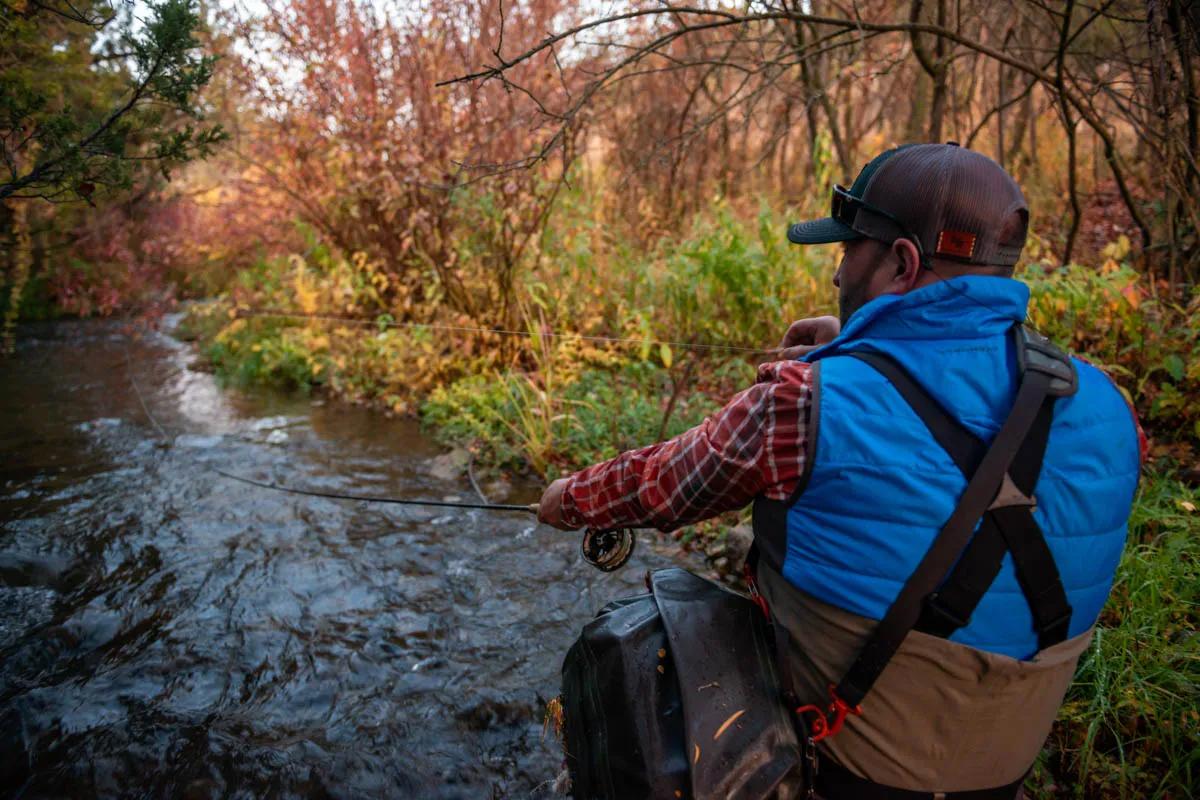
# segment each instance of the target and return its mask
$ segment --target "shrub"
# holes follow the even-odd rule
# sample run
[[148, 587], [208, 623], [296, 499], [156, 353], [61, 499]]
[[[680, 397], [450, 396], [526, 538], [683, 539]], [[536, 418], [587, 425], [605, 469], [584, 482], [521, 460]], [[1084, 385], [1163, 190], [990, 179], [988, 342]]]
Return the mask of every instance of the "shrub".
[[[310, 235], [306, 253], [263, 259], [238, 274], [228, 297], [192, 307], [182, 326], [184, 333], [202, 340], [202, 349], [222, 376], [243, 383], [268, 383], [308, 390], [318, 385], [342, 398], [378, 402], [398, 411], [407, 411], [413, 399], [469, 371], [491, 368], [497, 356], [469, 341], [464, 344], [418, 322], [400, 323], [385, 309], [407, 309], [411, 299], [405, 287], [392, 287], [387, 306], [381, 296], [389, 289], [388, 277], [361, 253], [345, 258]], [[449, 319], [448, 324], [463, 323], [463, 319]]]
[[[445, 388], [436, 389], [422, 407], [422, 418], [441, 440], [452, 443], [472, 442], [485, 462], [511, 468], [530, 467], [542, 476], [553, 477], [610, 458], [627, 449], [659, 441], [660, 435], [673, 436], [697, 424], [720, 404], [705, 392], [680, 398], [666, 419], [666, 404], [661, 400], [673, 377], [668, 369], [646, 361], [620, 359], [601, 366], [585, 366], [575, 374], [564, 377], [553, 394], [544, 390], [533, 375], [514, 372], [484, 376], [469, 376]], [[577, 353], [577, 347], [568, 344], [563, 350]]]
[[1200, 439], [1200, 293], [1184, 306], [1159, 295], [1158, 288], [1128, 265], [1117, 262], [1128, 255], [1128, 241], [1123, 238], [1105, 249], [1107, 259], [1099, 269], [1077, 265], [1048, 269], [1036, 263], [1020, 276], [1031, 285], [1030, 318], [1042, 332], [1105, 369], [1136, 407], [1143, 422], [1159, 437], [1171, 440]]

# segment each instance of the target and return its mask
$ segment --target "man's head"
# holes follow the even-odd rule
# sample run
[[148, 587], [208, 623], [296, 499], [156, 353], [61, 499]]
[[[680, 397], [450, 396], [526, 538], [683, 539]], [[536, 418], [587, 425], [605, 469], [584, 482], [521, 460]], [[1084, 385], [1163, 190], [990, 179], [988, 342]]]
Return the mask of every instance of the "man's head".
[[861, 305], [884, 294], [902, 294], [933, 282], [965, 274], [1009, 275], [1020, 255], [1028, 226], [1028, 208], [1019, 187], [1003, 168], [985, 156], [953, 144], [904, 145], [881, 154], [864, 167], [849, 190], [835, 186], [830, 217], [792, 225], [787, 233], [790, 241], [799, 244], [842, 242], [846, 250], [834, 280], [839, 289], [840, 316], [844, 324]]

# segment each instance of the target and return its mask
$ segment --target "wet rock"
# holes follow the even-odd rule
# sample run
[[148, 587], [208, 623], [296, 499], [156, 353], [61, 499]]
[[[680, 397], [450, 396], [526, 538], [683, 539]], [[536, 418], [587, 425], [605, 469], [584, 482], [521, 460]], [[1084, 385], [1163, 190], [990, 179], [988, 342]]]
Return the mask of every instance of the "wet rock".
[[749, 523], [742, 523], [729, 530], [725, 542], [725, 549], [723, 555], [728, 559], [734, 570], [740, 572], [753, 542], [753, 529]]
[[174, 442], [175, 446], [184, 448], [201, 449], [210, 449], [219, 445], [222, 441], [222, 437], [218, 435], [181, 434], [175, 437]]
[[482, 487], [484, 495], [487, 497], [489, 502], [496, 502], [505, 503], [511, 494], [513, 488], [511, 483], [507, 480], [503, 478], [498, 478], [487, 483]]
[[249, 430], [258, 432], [283, 428], [301, 422], [303, 418], [291, 418], [284, 416], [273, 416], [271, 417], [259, 418], [253, 421], [249, 426]]
[[441, 480], [452, 481], [459, 479], [465, 472], [470, 459], [470, 454], [465, 448], [457, 448], [429, 460], [427, 469], [432, 476]]
[[114, 428], [120, 426], [122, 422], [119, 418], [101, 418], [77, 424], [76, 429], [82, 432], [89, 432], [109, 428]]
[[63, 585], [71, 565], [66, 558], [54, 555], [30, 555], [10, 552], [0, 554], [0, 586], [17, 587], [39, 586], [57, 588]]
[[467, 703], [455, 713], [456, 719], [472, 730], [485, 730], [499, 726], [507, 726], [525, 723], [533, 719], [535, 715], [534, 705], [527, 701], [507, 696], [491, 690], [484, 690], [465, 699]]
[[189, 371], [201, 373], [216, 374], [216, 367], [208, 358], [199, 357], [193, 359], [187, 363], [186, 367]]

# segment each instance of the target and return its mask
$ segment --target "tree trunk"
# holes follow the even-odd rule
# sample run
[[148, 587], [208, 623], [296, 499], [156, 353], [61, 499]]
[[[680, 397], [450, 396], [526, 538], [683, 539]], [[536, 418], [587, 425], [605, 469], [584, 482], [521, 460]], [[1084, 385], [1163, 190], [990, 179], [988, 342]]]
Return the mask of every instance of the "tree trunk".
[[931, 81], [926, 73], [921, 69], [917, 69], [913, 75], [913, 94], [910, 114], [905, 128], [904, 141], [909, 142], [916, 142], [922, 140], [927, 117], [928, 119]]
[[10, 202], [11, 220], [13, 236], [13, 245], [10, 255], [12, 266], [8, 302], [0, 328], [0, 355], [11, 355], [15, 349], [15, 327], [18, 320], [23, 293], [31, 273], [32, 249], [27, 218], [28, 205], [19, 200]]
[[[913, 53], [928, 76], [932, 79], [933, 87], [928, 126], [928, 141], [933, 142], [942, 142], [943, 124], [947, 99], [947, 83], [948, 65], [946, 55], [946, 40], [940, 36], [936, 38], [932, 56], [925, 48], [919, 35], [914, 31], [910, 36]], [[924, 0], [913, 0], [910, 10], [910, 22], [919, 23]], [[946, 0], [938, 0], [936, 16], [938, 26], [944, 26], [946, 18]]]
[[1068, 138], [1068, 189], [1071, 211], [1071, 217], [1063, 254], [1063, 264], [1069, 264], [1072, 258], [1074, 245], [1081, 221], [1081, 210], [1078, 196], [1077, 177], [1077, 135], [1076, 124], [1066, 92], [1064, 72], [1065, 58], [1074, 4], [1074, 0], [1068, 0], [1064, 13], [1058, 48], [1056, 79], [1061, 114], [1065, 132]]
[[1038, 121], [1036, 113], [1036, 107], [1035, 96], [1038, 88], [1036, 83], [1029, 93], [1026, 100], [1026, 113], [1029, 119], [1028, 135], [1029, 137], [1029, 151], [1031, 166], [1035, 172], [1040, 170], [1038, 151], [1037, 129]]
[[794, 38], [796, 51], [800, 62], [802, 80], [810, 96], [806, 105], [806, 115], [809, 125], [810, 155], [815, 171], [817, 154], [816, 140], [819, 129], [815, 105], [812, 101], [815, 98], [825, 116], [834, 148], [843, 174], [849, 175], [853, 167], [838, 121], [837, 115], [825, 89], [823, 76], [819, 68], [819, 62], [804, 55], [807, 38], [802, 22], [796, 22], [794, 26]]
[[1003, 63], [997, 62], [998, 73], [997, 86], [997, 133], [996, 160], [1002, 167], [1006, 166], [1005, 161], [1006, 152], [1005, 143], [1005, 106], [1006, 100], [1005, 71]]
[[[929, 136], [931, 142], [939, 142], [943, 141], [944, 120], [948, 97], [948, 77], [947, 44], [945, 39], [939, 36], [936, 40], [935, 46], [936, 70], [934, 76], [934, 91], [930, 117]], [[946, 0], [938, 0], [937, 13], [937, 26], [946, 27]]]
[[1032, 163], [1031, 158], [1026, 156], [1022, 151], [1023, 144], [1026, 140], [1028, 127], [1031, 123], [1032, 107], [1030, 100], [1031, 89], [1023, 101], [1017, 106], [1019, 110], [1015, 122], [1012, 126], [1008, 138], [1009, 144], [1004, 163], [1016, 167], [1022, 166], [1027, 162]]

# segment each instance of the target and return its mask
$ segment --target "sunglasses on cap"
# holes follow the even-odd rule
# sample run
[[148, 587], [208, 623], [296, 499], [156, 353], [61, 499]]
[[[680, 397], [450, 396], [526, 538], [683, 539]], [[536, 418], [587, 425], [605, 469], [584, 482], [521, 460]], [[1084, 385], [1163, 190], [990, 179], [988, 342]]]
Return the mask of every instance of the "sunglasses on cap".
[[831, 217], [866, 237], [889, 244], [901, 238], [910, 240], [916, 248], [921, 266], [926, 268], [930, 266], [919, 237], [909, 231], [895, 216], [864, 201], [839, 184], [835, 184], [832, 191], [831, 206]]

